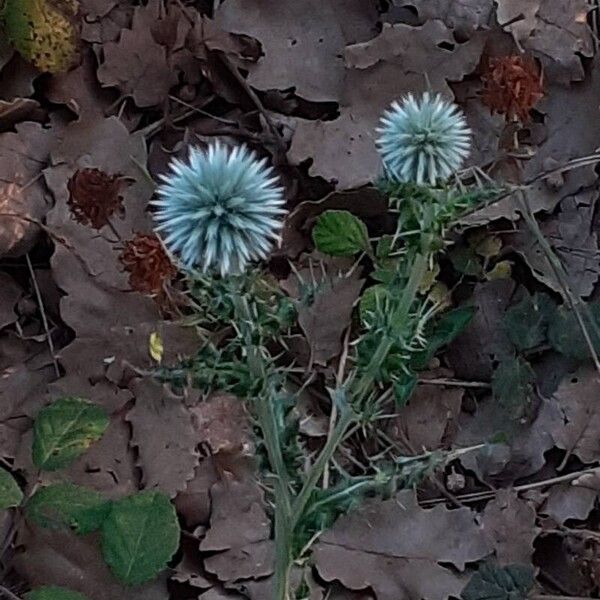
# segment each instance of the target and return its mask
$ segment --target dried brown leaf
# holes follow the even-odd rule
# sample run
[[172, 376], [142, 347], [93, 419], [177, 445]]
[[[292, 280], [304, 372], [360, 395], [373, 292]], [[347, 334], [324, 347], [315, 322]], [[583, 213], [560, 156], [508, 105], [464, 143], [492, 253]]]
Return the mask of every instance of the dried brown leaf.
[[131, 600], [167, 600], [169, 597], [164, 576], [144, 586], [130, 587], [121, 586], [110, 572], [101, 555], [99, 540], [97, 534], [85, 536], [75, 536], [72, 532], [38, 528], [25, 527], [21, 528], [18, 543], [23, 551], [15, 555], [15, 566], [20, 575], [24, 576], [32, 587], [44, 585], [58, 585], [81, 593], [91, 600], [113, 600], [117, 598], [127, 598]]
[[458, 570], [463, 570], [466, 563], [481, 559], [489, 553], [491, 548], [482, 529], [476, 522], [473, 514], [467, 507], [451, 511], [441, 505], [431, 510], [420, 509], [413, 491], [405, 491], [388, 501], [369, 501], [360, 509], [340, 518], [333, 527], [322, 535], [314, 551], [315, 563], [320, 576], [327, 581], [338, 579], [345, 587], [356, 590], [372, 587], [379, 600], [400, 600], [418, 597], [430, 600], [442, 600], [452, 595], [459, 596], [466, 579], [439, 563], [453, 564]]
[[344, 16], [341, 20], [337, 0], [307, 0], [301, 3], [291, 0], [257, 0], [250, 5], [242, 0], [229, 0], [222, 4], [216, 14], [216, 23], [224, 30], [253, 37], [261, 42], [263, 55], [255, 64], [249, 63], [243, 65], [249, 71], [248, 83], [261, 90], [294, 88], [299, 96], [315, 102], [337, 101], [342, 93], [344, 82], [343, 50], [346, 45], [369, 39], [376, 31], [377, 12], [374, 3], [358, 0], [346, 0], [343, 8]]
[[126, 416], [132, 428], [132, 445], [137, 447], [139, 457], [138, 465], [141, 469], [144, 489], [157, 489], [172, 497], [185, 488], [188, 481], [193, 478], [195, 468], [198, 463], [198, 437], [193, 427], [191, 414], [181, 401], [152, 379], [144, 378], [136, 381], [131, 385], [136, 398], [136, 403]]
[[496, 493], [495, 498], [486, 505], [482, 518], [482, 523], [485, 534], [494, 549], [496, 559], [499, 565], [504, 566], [516, 563], [528, 565], [531, 561], [534, 548], [533, 543], [538, 534], [535, 511], [526, 501], [521, 499], [513, 490], [501, 490]]
[[204, 539], [199, 546], [202, 551], [222, 551], [206, 559], [204, 563], [207, 571], [213, 573], [222, 581], [231, 581], [269, 575], [272, 571], [273, 549], [273, 542], [269, 539], [271, 527], [270, 519], [266, 515], [262, 493], [256, 482], [251, 480], [240, 482], [229, 478], [215, 484], [211, 487], [212, 506], [213, 506], [209, 528]]
[[[448, 28], [440, 20], [432, 20], [419, 27], [413, 27], [403, 24], [392, 25], [384, 24], [382, 32], [370, 41], [347, 46], [345, 52], [346, 75], [344, 80], [345, 86], [340, 98], [340, 117], [331, 121], [312, 121], [298, 120], [288, 155], [291, 163], [299, 163], [310, 157], [315, 159], [309, 173], [337, 182], [340, 189], [352, 188], [371, 182], [381, 169], [374, 142], [374, 130], [382, 112], [391, 102], [405, 93], [423, 91], [429, 88], [453, 97], [447, 81], [458, 81], [474, 70], [479, 61], [485, 39], [478, 32], [466, 43], [457, 45]], [[449, 44], [453, 50], [445, 48]]]
[[298, 301], [296, 305], [298, 314], [298, 321], [311, 347], [312, 358], [316, 363], [324, 365], [331, 359], [338, 355], [342, 349], [342, 335], [349, 324], [353, 306], [359, 296], [364, 280], [353, 277], [329, 276], [314, 282], [314, 292], [308, 301]]
[[600, 438], [597, 433], [600, 429], [600, 409], [598, 401], [600, 394], [600, 381], [597, 371], [592, 367], [581, 367], [576, 373], [564, 379], [553, 396], [557, 402], [565, 419], [550, 430], [557, 446], [578, 457], [585, 463], [590, 463], [600, 459]]

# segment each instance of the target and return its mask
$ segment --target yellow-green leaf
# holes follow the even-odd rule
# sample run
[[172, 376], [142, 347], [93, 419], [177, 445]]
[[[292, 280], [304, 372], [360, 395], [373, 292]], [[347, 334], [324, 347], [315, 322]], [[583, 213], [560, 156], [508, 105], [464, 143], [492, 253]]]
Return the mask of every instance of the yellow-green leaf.
[[45, 470], [54, 470], [67, 466], [88, 449], [91, 444], [100, 439], [108, 425], [108, 417], [102, 408], [90, 402], [80, 398], [61, 398], [41, 410], [36, 417], [33, 428], [33, 440], [32, 455], [34, 464], [39, 468]]
[[65, 71], [73, 64], [77, 49], [77, 36], [73, 18], [77, 11], [77, 3], [73, 0], [5, 0], [1, 15], [6, 37], [20, 54], [42, 71], [53, 73]]
[[149, 337], [149, 353], [152, 359], [158, 363], [162, 361], [164, 351], [164, 347], [162, 339], [158, 332], [152, 332]]

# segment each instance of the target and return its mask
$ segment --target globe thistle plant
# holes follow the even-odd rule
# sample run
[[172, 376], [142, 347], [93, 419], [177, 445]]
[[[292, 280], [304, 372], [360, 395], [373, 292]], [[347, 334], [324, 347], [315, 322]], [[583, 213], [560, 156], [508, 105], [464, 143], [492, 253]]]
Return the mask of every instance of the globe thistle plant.
[[420, 98], [416, 98], [410, 93], [399, 102], [395, 101], [383, 115], [377, 130], [379, 136], [376, 141], [387, 177], [397, 182], [435, 185], [441, 181], [445, 181], [450, 175], [458, 170], [469, 153], [470, 139], [470, 132], [463, 114], [457, 106], [438, 95], [433, 96], [425, 92]]
[[249, 261], [264, 259], [279, 236], [284, 201], [282, 188], [277, 186], [277, 178], [266, 164], [266, 159], [259, 160], [245, 147], [229, 148], [219, 143], [212, 143], [205, 152], [198, 147], [191, 147], [188, 161], [174, 160], [167, 175], [161, 177], [162, 182], [157, 191], [158, 199], [154, 201], [156, 227], [169, 251], [178, 256], [185, 269], [197, 268], [204, 272], [219, 272], [222, 276], [241, 271]]

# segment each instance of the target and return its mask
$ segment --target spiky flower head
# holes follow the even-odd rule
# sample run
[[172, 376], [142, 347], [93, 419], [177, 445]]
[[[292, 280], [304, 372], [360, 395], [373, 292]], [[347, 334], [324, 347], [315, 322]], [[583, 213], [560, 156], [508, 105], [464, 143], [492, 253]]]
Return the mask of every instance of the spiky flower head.
[[250, 260], [265, 259], [278, 235], [282, 224], [280, 218], [283, 213], [283, 192], [265, 159], [259, 160], [245, 147], [229, 148], [213, 142], [206, 151], [196, 147], [191, 148], [187, 162], [175, 159], [168, 174], [161, 177], [162, 183], [158, 189], [158, 199], [153, 202], [156, 208], [154, 218], [158, 224], [155, 228], [161, 235], [167, 248], [179, 257], [184, 268], [191, 269], [195, 267], [204, 272], [218, 272], [222, 275], [241, 271]]
[[377, 130], [379, 136], [376, 141], [387, 176], [395, 181], [434, 185], [438, 182], [446, 180], [450, 175], [458, 170], [469, 153], [470, 139], [471, 134], [462, 111], [453, 103], [445, 100], [440, 94], [433, 96], [426, 92], [419, 99], [408, 93], [400, 102], [395, 101], [383, 115]]

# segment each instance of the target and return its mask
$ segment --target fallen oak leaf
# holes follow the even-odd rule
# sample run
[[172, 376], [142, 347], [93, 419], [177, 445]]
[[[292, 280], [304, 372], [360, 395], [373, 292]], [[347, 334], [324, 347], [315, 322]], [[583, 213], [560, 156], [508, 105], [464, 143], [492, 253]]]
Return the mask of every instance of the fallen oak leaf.
[[145, 489], [154, 489], [162, 491], [173, 498], [178, 492], [185, 489], [188, 481], [192, 479], [199, 456], [197, 450], [198, 441], [192, 422], [192, 417], [189, 411], [178, 398], [168, 394], [166, 388], [149, 378], [135, 380], [130, 386], [135, 394], [136, 400], [134, 407], [128, 413], [126, 419], [131, 425], [132, 429], [131, 445], [137, 447], [139, 456], [138, 465], [142, 473], [142, 482]]
[[451, 564], [463, 571], [466, 563], [481, 559], [490, 552], [491, 547], [470, 509], [462, 508], [451, 511], [441, 505], [432, 510], [425, 510], [419, 507], [415, 493], [411, 491], [404, 491], [387, 501], [370, 500], [360, 509], [338, 519], [331, 529], [323, 533], [314, 549], [314, 563], [321, 577], [327, 581], [338, 579], [343, 585], [352, 590], [372, 588], [379, 600], [407, 600], [417, 597], [429, 600], [443, 600], [451, 596], [458, 596], [465, 583], [462, 577], [439, 563]]

